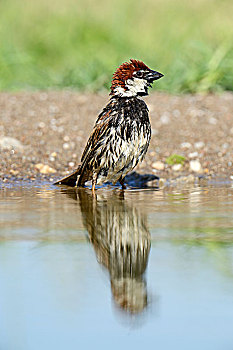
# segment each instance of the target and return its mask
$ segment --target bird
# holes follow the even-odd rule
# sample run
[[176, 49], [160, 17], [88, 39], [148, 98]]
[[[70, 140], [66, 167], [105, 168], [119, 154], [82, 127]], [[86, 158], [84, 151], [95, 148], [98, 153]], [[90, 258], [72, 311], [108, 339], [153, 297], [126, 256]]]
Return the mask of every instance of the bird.
[[74, 187], [83, 187], [87, 181], [92, 181], [92, 191], [94, 194], [96, 185], [101, 185], [107, 182], [111, 182], [114, 186], [118, 181], [121, 185], [123, 190], [126, 188], [124, 181], [126, 175], [135, 168], [138, 163], [143, 160], [149, 146], [151, 135], [151, 126], [149, 118], [149, 111], [143, 97], [148, 95], [148, 88], [152, 87], [152, 83], [164, 76], [162, 73], [151, 69], [142, 61], [130, 58], [129, 62], [125, 62], [118, 67], [113, 75], [111, 85], [109, 102], [98, 116], [81, 158], [81, 163], [73, 173], [55, 183], [55, 185], [66, 185]]

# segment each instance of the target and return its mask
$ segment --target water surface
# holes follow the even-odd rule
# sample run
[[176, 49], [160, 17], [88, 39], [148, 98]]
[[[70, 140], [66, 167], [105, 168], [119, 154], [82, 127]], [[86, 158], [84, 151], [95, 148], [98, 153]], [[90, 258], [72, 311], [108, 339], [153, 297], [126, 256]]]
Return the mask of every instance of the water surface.
[[0, 349], [32, 350], [37, 349], [53, 349], [132, 348], [137, 349], [147, 346], [160, 349], [233, 349], [233, 190], [230, 186], [153, 189], [135, 190], [99, 189], [95, 198], [89, 189], [76, 190], [43, 184], [36, 187], [31, 184], [3, 185], [0, 192]]

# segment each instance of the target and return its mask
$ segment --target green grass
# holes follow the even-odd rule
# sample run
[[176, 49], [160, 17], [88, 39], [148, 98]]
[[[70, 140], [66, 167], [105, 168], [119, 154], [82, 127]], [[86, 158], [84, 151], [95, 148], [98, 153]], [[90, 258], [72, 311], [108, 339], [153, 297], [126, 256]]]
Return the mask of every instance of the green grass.
[[177, 154], [173, 154], [166, 159], [166, 163], [170, 165], [178, 164], [182, 164], [183, 165], [186, 159], [185, 157]]
[[12, 91], [33, 89], [70, 88], [93, 91], [109, 88], [112, 73], [119, 64], [130, 58], [137, 58], [142, 60], [151, 67], [164, 73], [165, 77], [155, 84], [157, 89], [174, 93], [181, 92], [205, 92], [212, 91], [233, 90], [233, 29], [232, 22], [233, 4], [232, 0], [196, 0], [191, 3], [184, 0], [146, 0], [142, 1], [122, 0], [94, 0], [58, 0], [54, 1], [44, 0], [37, 1], [33, 0], [1, 0], [0, 6], [0, 90]]

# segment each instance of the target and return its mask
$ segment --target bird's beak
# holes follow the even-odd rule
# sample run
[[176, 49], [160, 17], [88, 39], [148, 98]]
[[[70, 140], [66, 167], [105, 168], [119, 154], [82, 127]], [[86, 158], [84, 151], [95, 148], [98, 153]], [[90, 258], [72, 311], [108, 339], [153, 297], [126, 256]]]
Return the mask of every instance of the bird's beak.
[[163, 74], [156, 71], [150, 70], [150, 71], [147, 75], [147, 77], [146, 77], [148, 81], [152, 83], [154, 80], [157, 80], [163, 77], [164, 76]]

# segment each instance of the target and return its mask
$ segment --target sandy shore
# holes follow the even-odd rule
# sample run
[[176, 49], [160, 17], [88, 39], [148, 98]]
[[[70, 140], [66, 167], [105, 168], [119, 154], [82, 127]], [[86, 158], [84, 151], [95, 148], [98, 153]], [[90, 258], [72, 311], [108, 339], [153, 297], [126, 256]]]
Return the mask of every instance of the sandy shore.
[[[63, 91], [64, 92], [6, 93], [0, 93], [0, 151], [1, 155], [0, 178], [2, 183], [17, 180], [28, 180], [47, 179], [54, 181], [74, 170], [80, 160], [85, 144], [94, 124], [96, 117], [108, 100], [108, 94], [85, 94]], [[198, 178], [233, 180], [233, 94], [229, 93], [218, 95], [196, 95], [174, 96], [158, 93], [154, 93], [145, 99], [149, 107], [153, 133], [149, 150], [144, 161], [136, 169], [140, 174], [148, 173], [157, 175], [163, 179], [181, 179], [189, 181]]]

